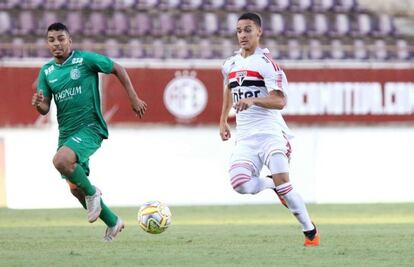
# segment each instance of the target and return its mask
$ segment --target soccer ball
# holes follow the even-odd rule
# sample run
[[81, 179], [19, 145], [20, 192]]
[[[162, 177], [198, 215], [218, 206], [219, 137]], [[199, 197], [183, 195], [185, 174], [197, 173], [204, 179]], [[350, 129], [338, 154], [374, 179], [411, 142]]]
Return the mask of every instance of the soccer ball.
[[168, 228], [171, 223], [171, 213], [168, 207], [158, 201], [151, 201], [143, 204], [140, 208], [138, 212], [138, 221], [141, 228], [145, 231], [152, 234], [159, 234], [163, 232]]

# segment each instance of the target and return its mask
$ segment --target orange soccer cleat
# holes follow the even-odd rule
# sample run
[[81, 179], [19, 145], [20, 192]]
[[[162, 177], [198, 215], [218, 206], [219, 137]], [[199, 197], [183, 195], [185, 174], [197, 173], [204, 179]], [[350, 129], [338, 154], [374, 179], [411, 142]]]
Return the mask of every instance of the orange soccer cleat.
[[315, 246], [319, 246], [320, 242], [320, 236], [319, 232], [316, 228], [316, 226], [315, 225], [315, 229], [310, 231], [304, 232], [305, 238], [304, 242], [304, 246], [309, 247]]

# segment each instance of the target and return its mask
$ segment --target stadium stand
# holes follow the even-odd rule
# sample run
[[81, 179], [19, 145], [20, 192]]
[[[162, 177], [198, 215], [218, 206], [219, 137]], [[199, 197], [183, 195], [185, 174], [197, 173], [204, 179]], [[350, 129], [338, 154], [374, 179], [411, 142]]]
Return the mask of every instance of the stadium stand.
[[229, 56], [237, 47], [234, 26], [240, 13], [247, 10], [258, 12], [263, 16], [264, 35], [263, 42], [271, 50], [274, 57], [290, 60], [308, 59], [313, 60], [344, 60], [405, 61], [413, 58], [414, 34], [400, 33], [391, 14], [374, 12], [360, 6], [356, 0], [161, 0], [2, 0], [0, 4], [0, 58], [39, 57], [48, 57], [47, 51], [41, 41], [44, 37], [47, 26], [56, 21], [66, 23], [72, 33], [76, 47], [106, 53], [112, 57], [149, 58], [153, 57], [158, 59], [175, 58], [184, 59], [188, 58], [215, 59]]

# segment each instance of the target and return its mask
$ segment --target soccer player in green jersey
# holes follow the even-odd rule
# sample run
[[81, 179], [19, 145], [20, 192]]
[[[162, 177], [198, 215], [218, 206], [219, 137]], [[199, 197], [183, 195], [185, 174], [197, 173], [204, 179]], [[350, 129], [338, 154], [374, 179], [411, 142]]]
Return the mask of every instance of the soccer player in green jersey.
[[101, 191], [90, 183], [88, 178], [89, 172], [89, 157], [100, 147], [102, 140], [108, 138], [108, 129], [101, 112], [98, 72], [113, 74], [119, 79], [127, 94], [133, 111], [141, 118], [145, 113], [147, 106], [137, 95], [135, 90], [125, 69], [107, 57], [99, 54], [71, 49], [72, 39], [66, 26], [61, 23], [53, 23], [47, 29], [47, 45], [54, 59], [45, 64], [39, 72], [37, 89], [32, 98], [32, 104], [40, 114], [44, 115], [49, 112], [52, 96], [57, 108], [57, 117], [59, 128], [59, 136], [58, 149], [53, 159], [54, 166], [68, 182], [72, 193], [87, 211], [89, 223], [95, 222], [99, 216], [107, 226], [104, 238], [105, 241], [112, 241], [124, 227], [123, 221], [106, 206], [101, 198]]

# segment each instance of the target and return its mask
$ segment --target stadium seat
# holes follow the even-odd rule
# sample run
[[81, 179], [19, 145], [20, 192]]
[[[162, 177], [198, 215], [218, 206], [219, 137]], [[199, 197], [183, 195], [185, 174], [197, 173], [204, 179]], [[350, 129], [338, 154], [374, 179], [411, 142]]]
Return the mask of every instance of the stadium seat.
[[256, 11], [262, 12], [263, 10], [267, 10], [269, 5], [269, 0], [258, 0], [254, 1], [248, 1], [246, 7], [247, 10]]
[[116, 10], [128, 10], [132, 8], [136, 5], [136, 0], [114, 0], [113, 7]]
[[37, 38], [34, 44], [34, 51], [32, 56], [36, 57], [45, 58], [49, 58], [52, 56], [47, 48], [46, 39], [44, 38]]
[[237, 46], [233, 43], [233, 39], [229, 39], [223, 38], [218, 44], [218, 51], [217, 49], [218, 57], [221, 58], [227, 58], [234, 55], [234, 53], [237, 49]]
[[224, 9], [230, 11], [241, 11], [246, 9], [247, 5], [247, 0], [226, 0], [224, 5]]
[[210, 11], [222, 10], [224, 6], [225, 2], [225, 0], [205, 0], [202, 5], [202, 9]]
[[410, 51], [410, 46], [406, 40], [402, 39], [398, 39], [395, 43], [396, 49], [396, 58], [399, 60], [408, 60], [412, 59], [413, 51]]
[[5, 11], [0, 11], [0, 33], [1, 35], [6, 34], [10, 34], [13, 27], [12, 25], [12, 21], [11, 17], [9, 13]]
[[211, 12], [206, 12], [208, 13], [203, 13], [201, 19], [199, 26], [199, 30], [198, 34], [202, 36], [212, 36], [218, 34], [219, 30], [219, 21], [218, 17], [215, 13]]
[[30, 9], [34, 10], [43, 7], [44, 1], [45, 0], [24, 0], [26, 1], [21, 1], [20, 6], [23, 9]]
[[139, 12], [135, 16], [131, 17], [130, 22], [129, 35], [134, 36], [145, 36], [151, 33], [152, 24], [152, 20], [148, 14]]
[[334, 6], [334, 11], [341, 12], [347, 12], [354, 11], [358, 8], [357, 1], [358, 0], [336, 0], [336, 2]]
[[225, 22], [221, 24], [221, 26], [220, 33], [225, 36], [234, 36], [236, 35], [236, 31], [237, 23], [239, 15], [235, 13], [227, 13], [225, 16]]
[[187, 40], [183, 39], [179, 39], [174, 42], [174, 46], [172, 48], [172, 52], [171, 50], [172, 55], [170, 55], [174, 58], [181, 59], [187, 59], [191, 58], [193, 54], [191, 49], [190, 45]]
[[369, 55], [367, 47], [363, 39], [355, 39], [353, 42], [353, 58], [359, 60], [365, 60], [369, 58]]
[[371, 35], [372, 33], [372, 23], [370, 15], [366, 13], [360, 13], [358, 14], [357, 15], [356, 26], [354, 30], [353, 31], [353, 35], [355, 36], [359, 36], [363, 37], [364, 36]]
[[319, 39], [310, 39], [308, 45], [308, 58], [314, 60], [321, 60], [326, 58], [327, 56], [325, 51], [324, 46]]
[[307, 23], [305, 15], [301, 13], [294, 13], [290, 18], [291, 23], [288, 23], [289, 26], [287, 30], [286, 29], [286, 34], [290, 36], [302, 36], [306, 34], [307, 34], [307, 27], [308, 23]]
[[351, 31], [351, 22], [349, 16], [346, 14], [336, 14], [334, 18], [333, 27], [329, 32], [331, 36], [334, 36], [339, 37], [349, 35]]
[[112, 58], [119, 58], [123, 56], [121, 46], [119, 42], [116, 39], [112, 38], [107, 38], [104, 44], [105, 48], [105, 55]]
[[149, 43], [152, 45], [149, 45], [147, 50], [147, 54], [150, 58], [159, 59], [164, 59], [170, 56], [172, 54], [166, 49], [166, 45], [168, 45], [165, 40], [159, 39], [154, 39], [153, 41], [149, 41]]
[[52, 10], [63, 9], [67, 7], [67, 0], [43, 0], [43, 5], [46, 10]]
[[144, 45], [140, 39], [130, 39], [126, 45], [123, 53], [125, 57], [130, 58], [144, 58], [146, 57], [146, 53]]
[[207, 39], [200, 39], [197, 45], [196, 46], [197, 50], [195, 52], [196, 57], [202, 59], [212, 59], [215, 57], [215, 53], [214, 44], [213, 44]]
[[382, 60], [386, 60], [390, 58], [391, 57], [391, 53], [388, 50], [387, 44], [384, 40], [380, 39], [376, 40], [375, 40], [373, 45], [373, 49], [372, 51], [375, 59]]
[[284, 35], [286, 31], [286, 26], [285, 19], [282, 14], [273, 13], [275, 14], [271, 14], [269, 19], [269, 23], [265, 23], [264, 28], [265, 34], [269, 36], [277, 36]]
[[302, 57], [302, 49], [299, 40], [295, 39], [289, 39], [287, 45], [288, 46], [287, 51], [287, 58], [293, 60], [301, 59]]
[[90, 7], [89, 6], [90, 1], [88, 0], [67, 0], [67, 8], [71, 10], [83, 10]]
[[21, 6], [22, 1], [20, 0], [8, 0], [0, 2], [0, 8], [3, 9], [7, 10], [8, 9], [13, 9], [20, 8]]
[[373, 33], [376, 36], [381, 36], [385, 37], [391, 35], [395, 35], [396, 31], [392, 18], [387, 14], [380, 14], [376, 17]]
[[135, 7], [136, 9], [141, 10], [151, 10], [157, 7], [160, 1], [158, 0], [136, 0]]
[[196, 34], [198, 29], [198, 23], [199, 19], [196, 17], [195, 12], [184, 12], [186, 13], [181, 13], [181, 15], [178, 21], [177, 29], [176, 30], [178, 35], [185, 36], [191, 36]]
[[332, 59], [339, 60], [346, 59], [347, 57], [346, 49], [343, 44], [341, 40], [337, 39], [333, 39], [330, 44], [330, 58]]
[[37, 25], [36, 34], [41, 36], [46, 34], [47, 29], [49, 25], [56, 22], [63, 21], [63, 19], [60, 19], [55, 11], [51, 11], [47, 10], [48, 11], [44, 11], [42, 16], [39, 17]]
[[314, 0], [313, 3], [312, 10], [318, 12], [327, 12], [333, 9], [333, 8], [335, 4], [335, 0]]
[[313, 5], [313, 0], [294, 0], [296, 1], [292, 1], [290, 8], [292, 11], [297, 12], [304, 12], [312, 9]]
[[73, 10], [75, 11], [69, 12], [67, 13], [66, 22], [69, 28], [69, 30], [72, 34], [76, 35], [77, 34], [84, 34], [85, 24], [83, 17], [84, 18], [82, 11], [77, 11]]
[[12, 31], [13, 34], [20, 35], [28, 35], [33, 34], [35, 33], [36, 25], [36, 21], [34, 17], [33, 12], [28, 10], [24, 10], [20, 12], [19, 11], [17, 18], [17, 23], [16, 27]]
[[25, 43], [26, 43], [24, 39], [19, 37], [13, 38], [12, 45], [10, 49], [11, 53], [9, 54], [13, 57], [20, 58], [24, 57], [28, 57], [29, 53], [28, 54], [28, 49], [25, 48]]
[[329, 32], [330, 32], [330, 28], [327, 16], [325, 14], [321, 13], [317, 13], [311, 18], [311, 22], [309, 24], [308, 34], [311, 36], [323, 36]]
[[291, 1], [293, 0], [269, 0], [268, 7], [269, 10], [273, 12], [283, 12], [289, 10], [291, 6]]
[[93, 10], [105, 10], [112, 9], [114, 6], [114, 0], [91, 0], [90, 3], [90, 8]]
[[181, 9], [182, 2], [185, 2], [182, 0], [160, 0], [157, 6], [157, 9], [171, 11], [169, 10]]
[[199, 9], [203, 6], [203, 0], [182, 0], [182, 1], [179, 7], [182, 10], [190, 10], [195, 11]]
[[107, 23], [107, 19], [104, 14], [100, 12], [95, 11], [91, 13], [86, 21], [85, 27], [84, 34], [92, 36], [98, 36], [102, 35], [106, 33], [107, 26], [106, 21]]
[[113, 13], [111, 17], [107, 18], [108, 20], [106, 32], [106, 34], [116, 36], [122, 36], [128, 33], [129, 27], [129, 17], [123, 12], [117, 11]]
[[171, 12], [162, 12], [158, 14], [158, 15], [153, 21], [153, 25], [152, 30], [151, 32], [153, 36], [166, 36], [173, 35], [175, 34], [176, 24], [176, 19]]

